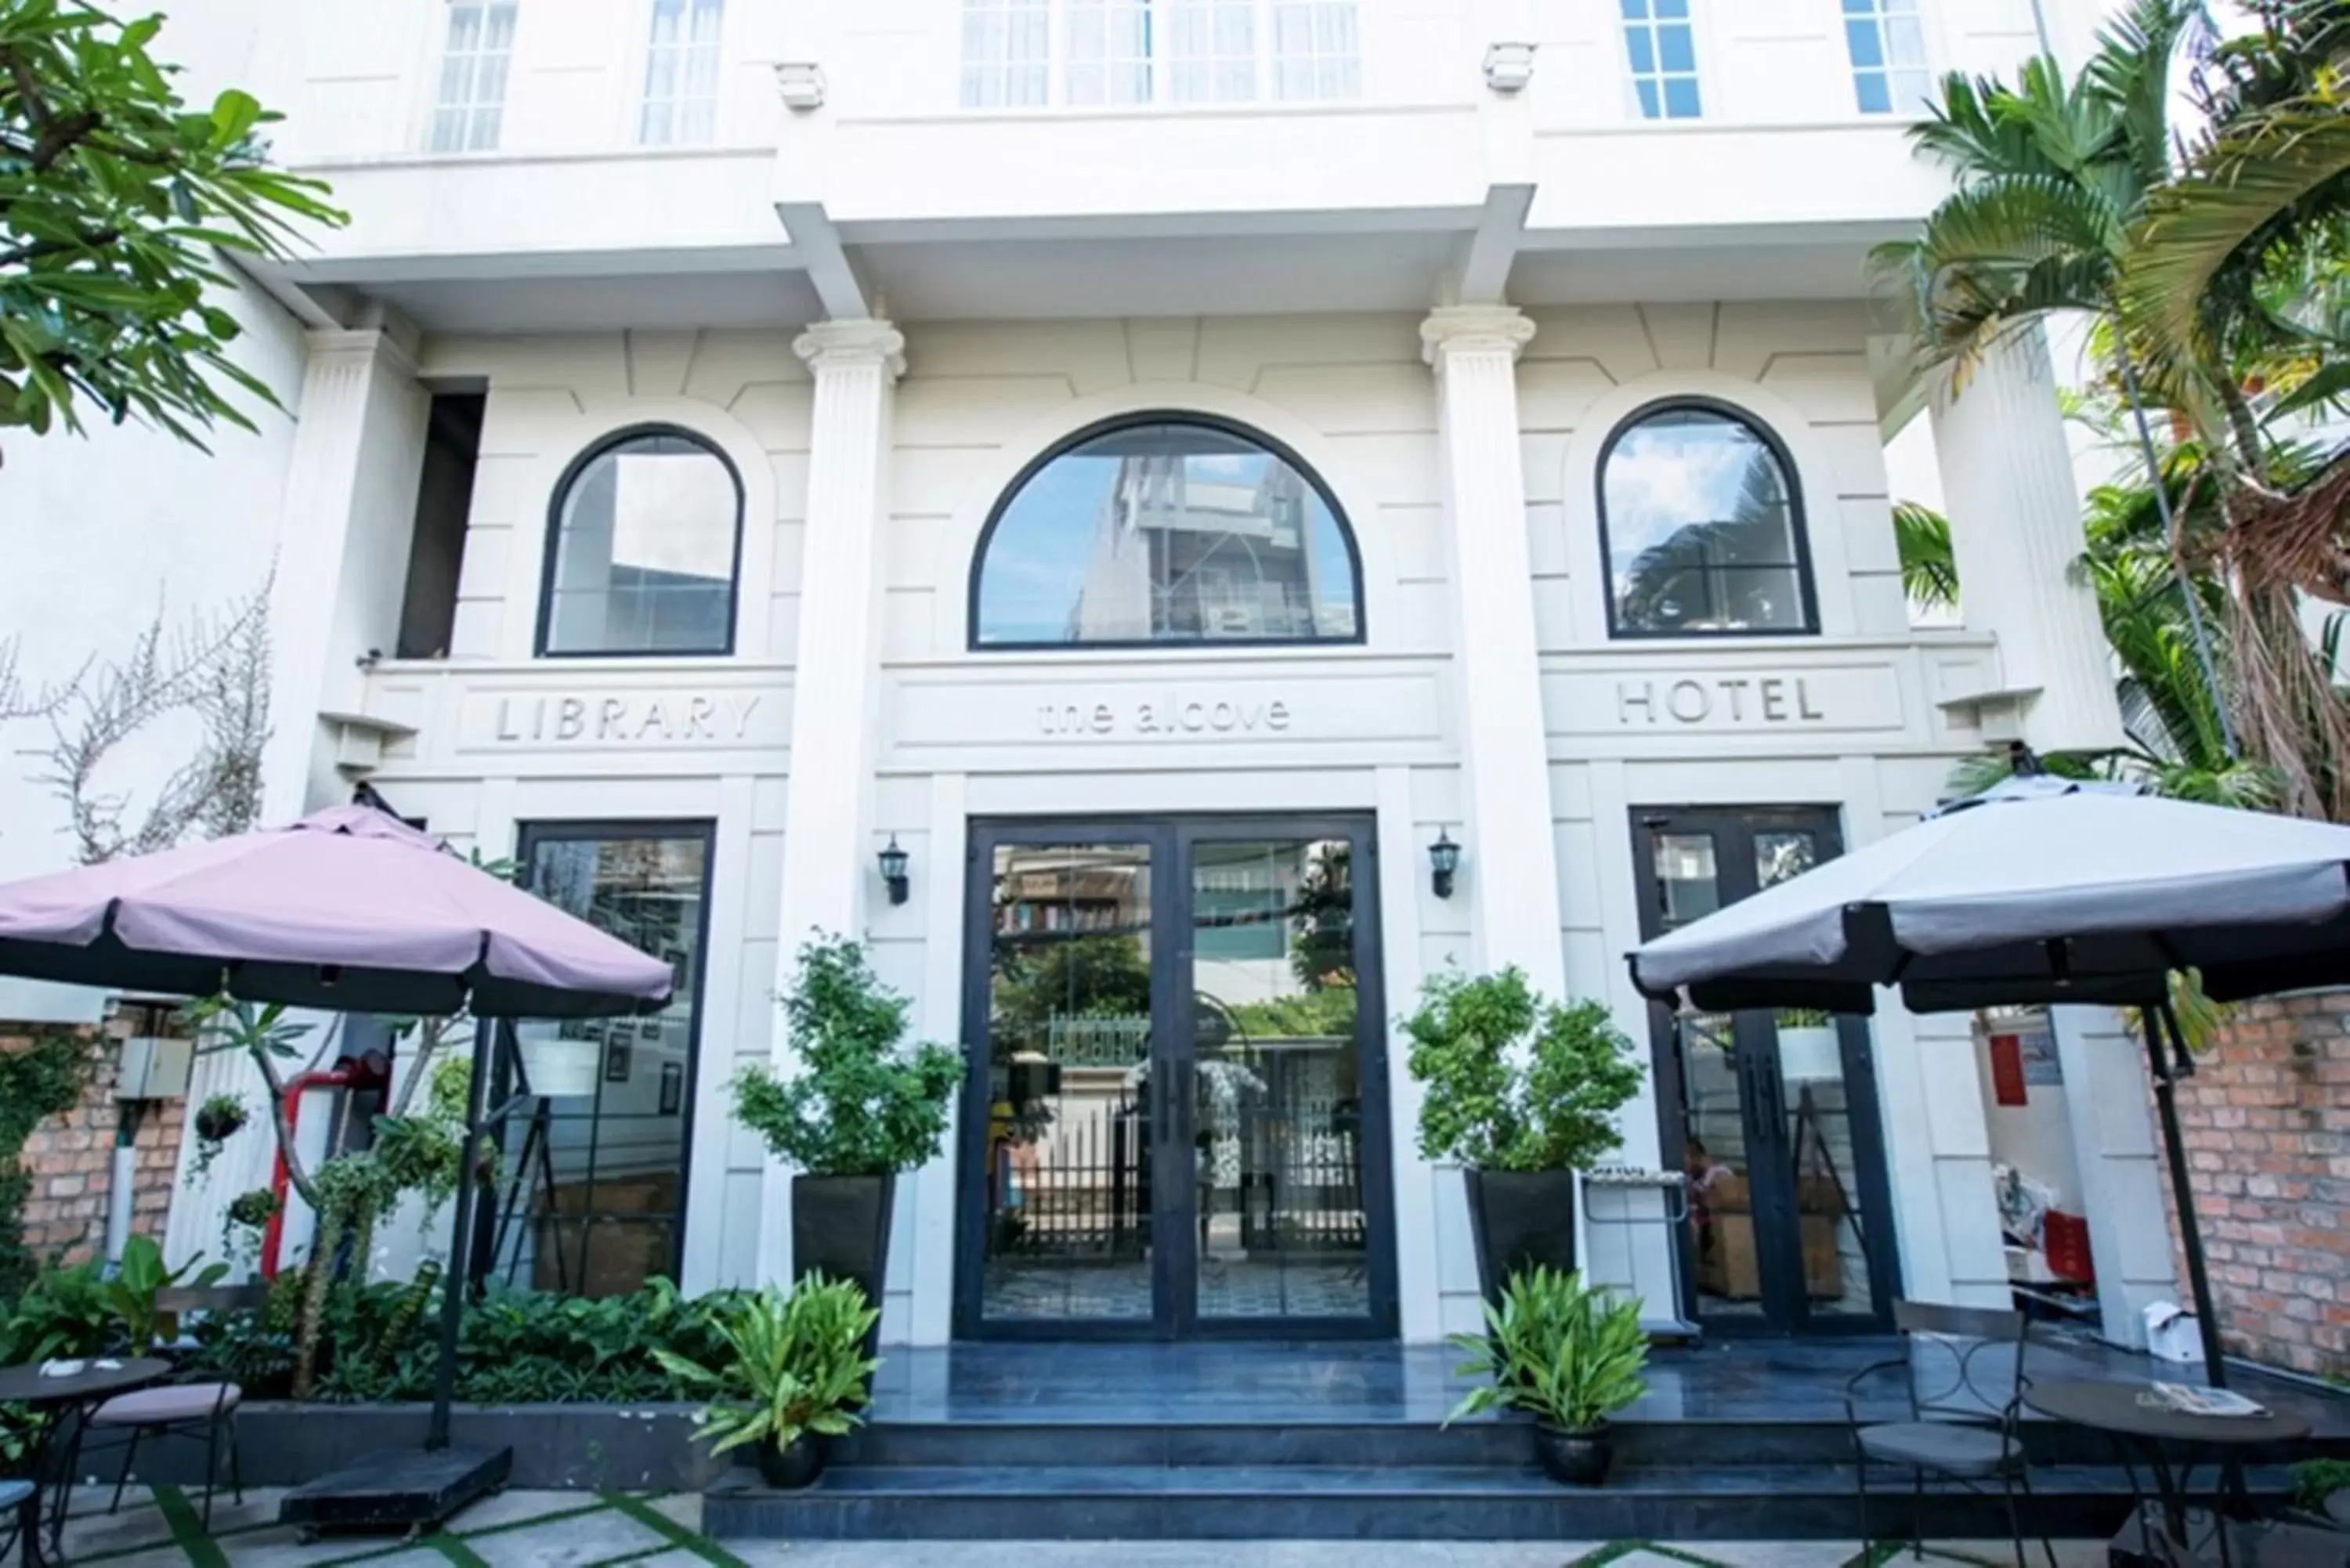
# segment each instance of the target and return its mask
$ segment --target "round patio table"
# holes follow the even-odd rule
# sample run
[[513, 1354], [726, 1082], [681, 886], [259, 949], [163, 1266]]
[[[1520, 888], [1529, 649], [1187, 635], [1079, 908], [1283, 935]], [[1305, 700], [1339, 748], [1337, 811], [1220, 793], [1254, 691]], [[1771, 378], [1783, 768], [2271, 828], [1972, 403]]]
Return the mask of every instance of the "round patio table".
[[[42, 1480], [68, 1424], [78, 1424], [88, 1409], [114, 1396], [152, 1384], [171, 1373], [171, 1363], [151, 1357], [123, 1358], [103, 1365], [97, 1359], [71, 1376], [45, 1376], [36, 1363], [0, 1368], [0, 1403], [19, 1403], [39, 1412], [54, 1412], [54, 1418], [42, 1423], [33, 1440], [29, 1468], [36, 1485], [20, 1508], [20, 1534], [26, 1568], [42, 1568], [47, 1561], [41, 1540]], [[70, 1476], [57, 1478], [57, 1501], [54, 1508], [53, 1534], [61, 1534], [71, 1482]]]
[[[2257, 1416], [2204, 1416], [2170, 1407], [2147, 1385], [2100, 1379], [2068, 1379], [2033, 1383], [2022, 1396], [2026, 1406], [2047, 1417], [2105, 1433], [2120, 1451], [2135, 1493], [2139, 1489], [2133, 1452], [2144, 1459], [2155, 1480], [2168, 1532], [2178, 1544], [2188, 1544], [2187, 1508], [2192, 1470], [2215, 1453], [2227, 1474], [2241, 1476], [2238, 1467], [2244, 1449], [2305, 1438], [2312, 1429], [2307, 1420], [2271, 1410]], [[2218, 1531], [2223, 1561], [2228, 1557], [2227, 1532]], [[2220, 1517], [2220, 1496], [2214, 1491], [2214, 1516]]]

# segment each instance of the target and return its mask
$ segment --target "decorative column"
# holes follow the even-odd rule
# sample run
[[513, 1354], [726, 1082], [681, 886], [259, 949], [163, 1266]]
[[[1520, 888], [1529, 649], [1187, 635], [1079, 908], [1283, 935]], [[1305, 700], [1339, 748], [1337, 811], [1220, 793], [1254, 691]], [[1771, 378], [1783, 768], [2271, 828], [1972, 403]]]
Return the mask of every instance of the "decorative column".
[[430, 396], [416, 383], [411, 334], [388, 321], [371, 329], [312, 331], [281, 515], [269, 610], [273, 733], [263, 753], [263, 821], [276, 825], [338, 800], [345, 789], [333, 766], [334, 736], [321, 714], [359, 711], [362, 673], [358, 661], [372, 650], [390, 655], [396, 646], [430, 409]]
[[2100, 749], [2122, 741], [2112, 660], [2091, 590], [2074, 580], [2074, 565], [2085, 548], [2081, 502], [2044, 337], [2035, 328], [2013, 335], [1989, 351], [1961, 388], [1944, 371], [1932, 399], [1933, 428], [1958, 562], [1963, 615], [1968, 627], [1997, 635], [2004, 690], [2022, 704], [2022, 737], [2036, 750]]
[[[797, 950], [816, 933], [861, 937], [873, 860], [865, 826], [875, 742], [882, 588], [881, 538], [888, 514], [886, 478], [893, 387], [904, 369], [904, 337], [885, 320], [850, 319], [816, 324], [795, 342], [795, 350], [810, 368], [815, 384], [796, 656], [775, 989], [786, 992], [795, 980]], [[789, 1170], [770, 1158], [764, 1180], [758, 1278], [788, 1281], [791, 1269]], [[778, 1009], [771, 1053], [777, 1071], [792, 1071], [789, 1042]]]
[[1546, 996], [1562, 997], [1565, 973], [1545, 729], [1543, 717], [1514, 366], [1535, 327], [1528, 318], [1508, 306], [1468, 306], [1437, 309], [1421, 325], [1424, 353], [1438, 379], [1447, 529], [1456, 600], [1456, 653], [1469, 815], [1462, 831], [1462, 885], [1472, 904], [1472, 952], [1481, 970], [1516, 966]]

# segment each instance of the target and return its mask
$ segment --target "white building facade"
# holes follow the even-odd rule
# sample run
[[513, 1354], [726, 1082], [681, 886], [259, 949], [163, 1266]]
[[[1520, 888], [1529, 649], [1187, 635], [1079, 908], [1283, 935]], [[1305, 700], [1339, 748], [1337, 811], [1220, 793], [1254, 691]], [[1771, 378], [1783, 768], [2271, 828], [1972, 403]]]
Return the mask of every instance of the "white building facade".
[[[1669, 1018], [1629, 988], [1621, 956], [1648, 934], [1912, 820], [1987, 746], [2093, 747], [2117, 730], [2095, 608], [2068, 579], [2079, 507], [2044, 351], [2003, 350], [1957, 400], [1914, 378], [1865, 297], [1867, 248], [1909, 233], [1941, 189], [1904, 133], [1929, 73], [2012, 71], [2048, 27], [2075, 48], [2088, 20], [2057, 1], [1898, 0], [911, 0], [795, 7], [743, 0], [255, 0], [233, 74], [287, 114], [276, 155], [331, 181], [352, 224], [254, 282], [289, 411], [136, 527], [271, 587], [273, 821], [369, 789], [461, 848], [520, 859], [538, 888], [675, 961], [687, 982], [669, 1016], [525, 1041], [541, 1110], [507, 1129], [521, 1198], [492, 1239], [496, 1278], [599, 1293], [672, 1272], [691, 1290], [788, 1275], [787, 1176], [728, 1115], [734, 1071], [791, 1054], [775, 998], [811, 932], [849, 932], [971, 1073], [945, 1154], [899, 1184], [884, 1339], [1345, 1333], [1423, 1342], [1475, 1323], [1477, 1282], [1460, 1178], [1420, 1158], [1398, 1016], [1431, 972], [1518, 966], [1546, 994], [1603, 1000], [1653, 1069], [1624, 1121], [1626, 1162], [1700, 1177], [1685, 1225], [1601, 1194], [1584, 1239], [1592, 1271], [1718, 1333], [1870, 1330], [1898, 1297], [2000, 1303], [2010, 1291], [1976, 1053], [1965, 1019]], [[2172, 1286], [2136, 1054], [2108, 1017], [2056, 1027], [2108, 1333]], [[1882, 446], [1921, 407], [1932, 420], [1967, 585], [1962, 625], [1915, 629], [1900, 587]], [[0, 474], [0, 515], [38, 486], [67, 514], [88, 449], [52, 443]], [[42, 642], [107, 518], [88, 519], [81, 558], [31, 559], [17, 623]], [[210, 1246], [234, 1176], [182, 1194], [173, 1251]]]

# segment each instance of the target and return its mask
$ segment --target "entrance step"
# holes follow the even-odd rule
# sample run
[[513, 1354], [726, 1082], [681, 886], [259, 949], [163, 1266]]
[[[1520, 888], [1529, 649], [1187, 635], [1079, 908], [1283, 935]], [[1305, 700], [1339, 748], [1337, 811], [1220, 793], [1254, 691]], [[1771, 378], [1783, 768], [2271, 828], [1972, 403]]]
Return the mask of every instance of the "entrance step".
[[[738, 1472], [705, 1494], [704, 1530], [720, 1538], [832, 1540], [1112, 1540], [1388, 1539], [1489, 1541], [1853, 1539], [1860, 1532], [1853, 1470], [1839, 1465], [1622, 1466], [1603, 1488], [1562, 1488], [1524, 1465], [1107, 1464], [1035, 1465], [1006, 1458], [987, 1465], [836, 1464], [815, 1487], [796, 1493], [764, 1490], [752, 1472]], [[2062, 1465], [2034, 1469], [2032, 1499], [2022, 1502], [2025, 1532], [2080, 1536], [2108, 1532], [2128, 1511], [2129, 1481], [2119, 1469]], [[2001, 1496], [1931, 1488], [1923, 1500], [1928, 1537], [1987, 1539], [2007, 1533]], [[1911, 1501], [1906, 1489], [1880, 1490], [1871, 1515], [1879, 1532], [1909, 1530]], [[2255, 1494], [2282, 1494], [2283, 1473], [2255, 1472]]]

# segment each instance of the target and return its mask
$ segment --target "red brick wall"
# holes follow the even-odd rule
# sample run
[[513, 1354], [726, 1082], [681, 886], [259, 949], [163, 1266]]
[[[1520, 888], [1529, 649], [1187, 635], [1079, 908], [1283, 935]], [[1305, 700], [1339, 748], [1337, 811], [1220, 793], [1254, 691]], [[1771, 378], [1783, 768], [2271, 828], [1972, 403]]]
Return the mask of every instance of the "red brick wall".
[[[33, 1179], [22, 1217], [25, 1243], [43, 1261], [59, 1252], [68, 1262], [84, 1262], [102, 1253], [112, 1184], [113, 1157], [125, 1105], [112, 1097], [119, 1056], [109, 1049], [103, 1054], [78, 1106], [44, 1122], [28, 1139], [22, 1158]], [[182, 1100], [146, 1102], [133, 1139], [137, 1153], [132, 1210], [132, 1230], [161, 1241], [170, 1209], [185, 1115]], [[16, 1038], [55, 1032], [53, 1027], [0, 1023], [0, 1050]]]
[[2197, 1075], [2178, 1085], [2178, 1104], [2223, 1334], [2230, 1350], [2266, 1363], [2330, 1376], [2350, 1376], [2350, 992], [2255, 1002], [2239, 1009], [2197, 1060]]

